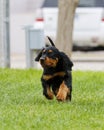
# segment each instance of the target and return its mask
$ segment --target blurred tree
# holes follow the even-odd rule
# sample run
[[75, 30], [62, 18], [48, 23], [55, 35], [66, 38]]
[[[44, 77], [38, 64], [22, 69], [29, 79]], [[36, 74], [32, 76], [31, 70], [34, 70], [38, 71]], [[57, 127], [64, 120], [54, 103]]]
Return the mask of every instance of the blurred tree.
[[72, 46], [72, 39], [73, 25], [75, 10], [78, 4], [79, 0], [58, 0], [59, 11], [58, 18], [58, 28], [57, 32], [56, 45], [59, 49], [65, 52], [69, 57], [71, 56]]

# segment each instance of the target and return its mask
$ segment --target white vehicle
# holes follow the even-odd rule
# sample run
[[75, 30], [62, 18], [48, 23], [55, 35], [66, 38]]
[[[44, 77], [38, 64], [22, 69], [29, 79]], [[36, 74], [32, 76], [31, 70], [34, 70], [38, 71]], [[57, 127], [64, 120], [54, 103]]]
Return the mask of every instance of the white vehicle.
[[[103, 45], [104, 47], [104, 0], [80, 0], [79, 3], [79, 5], [76, 10], [74, 22], [73, 39], [73, 43], [75, 43], [77, 45], [84, 45], [82, 46], [91, 45]], [[37, 10], [37, 15], [36, 20], [34, 24], [35, 28], [40, 28], [44, 29], [45, 35], [52, 36], [50, 37], [54, 38], [56, 37], [57, 25], [58, 13], [58, 9], [57, 4], [58, 6], [58, 0], [45, 0], [42, 7], [41, 8]]]

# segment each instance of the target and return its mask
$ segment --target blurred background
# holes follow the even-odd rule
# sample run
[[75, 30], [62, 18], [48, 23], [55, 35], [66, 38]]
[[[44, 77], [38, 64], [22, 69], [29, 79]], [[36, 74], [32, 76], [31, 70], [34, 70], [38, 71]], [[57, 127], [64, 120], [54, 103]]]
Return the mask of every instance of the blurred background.
[[[31, 25], [33, 29], [40, 29], [44, 31], [46, 33], [43, 35], [48, 35], [52, 37], [54, 41], [55, 40], [55, 36], [57, 27], [56, 28], [57, 12], [57, 6], [58, 4], [51, 0], [21, 0], [11, 0], [7, 2], [9, 2], [10, 26], [10, 64], [11, 68], [27, 68], [27, 61], [26, 63], [27, 58], [26, 41], [27, 43], [26, 32], [26, 28], [30, 28]], [[79, 6], [78, 6], [76, 11], [74, 23], [73, 46], [72, 59], [74, 63], [74, 65], [73, 69], [76, 70], [99, 70], [104, 71], [104, 0], [98, 0], [100, 1], [94, 0], [88, 0], [86, 3], [86, 0], [80, 0]], [[2, 64], [3, 60], [2, 55], [3, 57], [2, 51], [4, 54], [3, 49], [0, 52], [1, 66], [3, 66]], [[54, 27], [47, 30], [47, 29], [53, 23]], [[55, 15], [53, 12], [52, 7], [55, 11], [56, 8], [56, 10]], [[3, 44], [0, 44], [1, 48], [3, 48]], [[2, 4], [2, 0], [1, 0], [1, 4]], [[51, 20], [56, 19], [53, 21]], [[40, 66], [37, 67], [40, 68]], [[51, 4], [52, 6], [49, 5]], [[91, 26], [94, 25], [93, 27]]]

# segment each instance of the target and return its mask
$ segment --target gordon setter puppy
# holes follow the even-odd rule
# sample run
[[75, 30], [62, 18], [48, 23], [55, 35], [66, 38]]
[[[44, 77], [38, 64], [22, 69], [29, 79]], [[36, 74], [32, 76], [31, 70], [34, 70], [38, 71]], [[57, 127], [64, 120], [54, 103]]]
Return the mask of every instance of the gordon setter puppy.
[[64, 52], [60, 52], [55, 46], [52, 40], [48, 36], [49, 42], [50, 40], [51, 45], [43, 48], [39, 53], [35, 59], [35, 61], [39, 61], [40, 63], [43, 68], [43, 73], [41, 79], [42, 84], [43, 88], [43, 95], [48, 99], [53, 99], [55, 94], [57, 100], [59, 101], [63, 101], [70, 100], [71, 102], [72, 85], [72, 76], [71, 72], [73, 64], [72, 62]]

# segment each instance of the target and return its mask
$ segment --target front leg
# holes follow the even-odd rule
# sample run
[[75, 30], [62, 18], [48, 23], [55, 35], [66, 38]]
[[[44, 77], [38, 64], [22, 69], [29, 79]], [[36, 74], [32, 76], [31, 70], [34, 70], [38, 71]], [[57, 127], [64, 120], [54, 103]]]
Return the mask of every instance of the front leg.
[[59, 90], [56, 97], [58, 101], [63, 101], [67, 100], [68, 96], [68, 95], [70, 92], [69, 88], [67, 86], [64, 81], [63, 81], [60, 86], [59, 89]]
[[48, 84], [44, 81], [42, 81], [43, 90], [43, 94], [46, 98], [51, 100], [52, 99], [54, 98], [53, 92], [52, 92], [49, 84]]
[[72, 85], [72, 78], [71, 73], [68, 73], [68, 74], [64, 79], [59, 88], [59, 90], [56, 97], [58, 101], [62, 101], [69, 100], [71, 101]]

